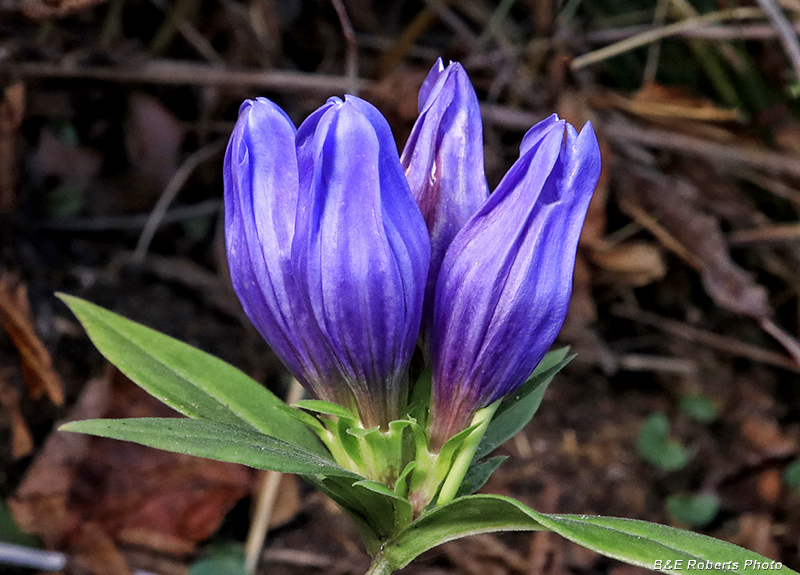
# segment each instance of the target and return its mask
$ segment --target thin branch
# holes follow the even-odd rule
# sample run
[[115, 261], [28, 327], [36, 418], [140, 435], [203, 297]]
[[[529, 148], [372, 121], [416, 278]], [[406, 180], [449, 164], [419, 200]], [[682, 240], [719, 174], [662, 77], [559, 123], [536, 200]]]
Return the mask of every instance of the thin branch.
[[[691, 39], [718, 40], [722, 41], [729, 40], [768, 40], [778, 37], [778, 31], [770, 24], [736, 24], [724, 26], [715, 25], [694, 29], [686, 30], [676, 33], [673, 37]], [[598, 30], [588, 32], [585, 37], [586, 41], [592, 44], [603, 44], [620, 41], [641, 34], [651, 32], [658, 28], [649, 25], [637, 25], [623, 27]], [[795, 23], [792, 28], [795, 33], [800, 33], [800, 23]]]
[[[34, 227], [37, 230], [64, 232], [99, 232], [127, 230], [140, 230], [144, 228], [151, 217], [150, 213], [113, 216], [58, 218], [46, 221]], [[194, 204], [177, 207], [167, 211], [161, 219], [161, 225], [171, 224], [191, 219], [212, 215], [221, 211], [223, 202], [219, 199], [212, 199]]]
[[201, 148], [190, 155], [175, 173], [161, 194], [140, 236], [132, 258], [134, 264], [142, 263], [150, 244], [170, 205], [193, 172], [197, 167], [217, 154], [224, 148], [225, 140], [217, 140]]
[[699, 343], [725, 353], [746, 358], [756, 362], [783, 368], [800, 374], [800, 365], [791, 357], [726, 336], [703, 330], [677, 320], [666, 318], [654, 313], [635, 309], [625, 306], [613, 306], [612, 313], [616, 316], [624, 318], [651, 326], [691, 342]]
[[704, 27], [710, 24], [727, 20], [736, 20], [763, 17], [763, 10], [756, 8], [743, 7], [715, 12], [647, 31], [637, 35], [576, 58], [572, 62], [571, 67], [575, 70], [607, 59], [624, 53], [636, 48], [673, 36], [685, 31]]
[[[50, 78], [96, 80], [126, 83], [235, 87], [257, 87], [267, 90], [287, 92], [306, 92], [328, 94], [345, 92], [351, 88], [349, 79], [344, 77], [282, 70], [253, 71], [249, 70], [234, 70], [201, 64], [159, 58], [139, 66], [77, 66], [73, 64], [38, 62], [17, 63], [0, 61], [0, 74], [27, 80]], [[373, 83], [359, 79], [355, 82], [359, 91], [369, 87]]]
[[[649, 47], [647, 60], [643, 76], [643, 84], [649, 84], [655, 82], [661, 50], [661, 41], [652, 43]], [[669, 5], [669, 0], [657, 0], [657, 3], [654, 16], [654, 27], [661, 27], [665, 21]]]
[[355, 34], [350, 20], [342, 0], [331, 0], [338, 17], [340, 24], [346, 43], [346, 76], [350, 84], [348, 91], [350, 94], [357, 95], [359, 90], [358, 75], [358, 47]]
[[764, 11], [778, 32], [780, 41], [785, 50], [794, 70], [796, 80], [800, 81], [800, 45], [796, 34], [791, 24], [781, 9], [779, 5], [772, 0], [756, 0]]
[[[256, 571], [263, 547], [265, 543], [269, 525], [281, 480], [282, 473], [271, 471], [261, 471], [259, 475], [261, 485], [254, 515], [252, 520], [245, 547], [245, 562], [247, 574], [253, 575]], [[303, 395], [303, 388], [297, 379], [292, 378], [290, 388], [285, 402], [290, 405], [300, 400]]]
[[666, 130], [641, 128], [619, 122], [610, 122], [602, 125], [603, 135], [619, 142], [631, 143], [653, 148], [672, 151], [678, 153], [705, 158], [715, 163], [731, 165], [738, 167], [747, 166], [768, 172], [785, 174], [800, 178], [800, 165], [794, 156], [763, 150], [757, 148], [724, 144], [708, 141], [704, 139]]

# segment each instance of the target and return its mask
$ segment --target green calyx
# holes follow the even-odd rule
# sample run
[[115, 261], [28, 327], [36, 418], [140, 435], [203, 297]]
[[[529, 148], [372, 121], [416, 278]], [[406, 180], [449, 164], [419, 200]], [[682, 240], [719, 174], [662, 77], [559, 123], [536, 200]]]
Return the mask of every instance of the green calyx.
[[432, 451], [427, 431], [412, 417], [390, 422], [387, 430], [376, 427], [365, 429], [356, 415], [342, 406], [318, 400], [303, 400], [286, 409], [292, 416], [306, 425], [318, 435], [339, 465], [366, 478], [360, 485], [373, 491], [391, 495], [409, 502], [413, 517], [417, 517], [435, 500], [437, 505], [452, 501], [457, 494], [492, 417], [499, 406], [499, 402], [476, 412], [471, 426], [450, 438], [438, 452]]

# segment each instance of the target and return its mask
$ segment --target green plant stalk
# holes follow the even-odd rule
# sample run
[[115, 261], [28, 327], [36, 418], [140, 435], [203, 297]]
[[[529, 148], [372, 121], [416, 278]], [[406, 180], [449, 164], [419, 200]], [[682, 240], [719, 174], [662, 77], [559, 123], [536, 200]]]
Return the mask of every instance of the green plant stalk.
[[448, 503], [454, 499], [472, 461], [476, 451], [490, 423], [502, 400], [499, 400], [475, 413], [471, 425], [480, 424], [467, 438], [462, 445], [450, 470], [442, 485], [437, 501], [437, 505]]
[[369, 569], [365, 575], [391, 575], [394, 571], [386, 558], [381, 553], [374, 557]]

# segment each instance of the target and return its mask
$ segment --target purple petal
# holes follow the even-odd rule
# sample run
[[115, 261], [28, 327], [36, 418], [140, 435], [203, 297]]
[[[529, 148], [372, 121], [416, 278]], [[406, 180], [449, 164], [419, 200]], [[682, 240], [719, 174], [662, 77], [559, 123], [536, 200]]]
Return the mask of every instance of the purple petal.
[[441, 57], [439, 57], [431, 69], [423, 82], [418, 95], [418, 112], [422, 112], [433, 88], [442, 74], [445, 70], [445, 65]]
[[[461, 65], [454, 63], [442, 70], [440, 60], [426, 79], [426, 101], [417, 120], [401, 157], [409, 184], [424, 216], [431, 239], [431, 263], [427, 281], [423, 321], [425, 332], [429, 329], [433, 313], [433, 298], [438, 274], [447, 249], [458, 232], [489, 195], [484, 172], [482, 124], [478, 100], [469, 78]], [[421, 91], [420, 102], [424, 99]]]
[[520, 157], [526, 154], [532, 146], [539, 142], [549, 131], [555, 125], [561, 122], [557, 114], [552, 114], [552, 115], [539, 122], [526, 132], [520, 145]]
[[335, 362], [310, 315], [296, 282], [291, 263], [291, 249], [298, 195], [298, 174], [295, 156], [295, 127], [283, 111], [269, 100], [262, 98], [242, 104], [239, 118], [227, 148], [224, 166], [225, 196], [225, 229], [228, 258], [233, 286], [249, 318], [279, 358], [299, 381], [316, 396], [331, 401], [353, 403], [346, 390], [338, 390], [331, 386]]
[[300, 181], [297, 220], [292, 252], [296, 272], [316, 321], [338, 360], [341, 375], [354, 394], [363, 423], [367, 426], [383, 425], [398, 417], [407, 392], [407, 370], [418, 332], [430, 249], [424, 222], [408, 188], [388, 124], [373, 106], [355, 97], [348, 97], [346, 101], [330, 100], [322, 113], [306, 121], [298, 131], [297, 146]]
[[570, 297], [576, 250], [583, 222], [600, 170], [599, 148], [590, 124], [578, 136], [572, 127], [552, 117], [531, 129], [522, 148], [524, 152], [486, 202], [456, 237], [446, 255], [437, 283], [432, 342], [434, 374], [433, 442], [437, 446], [468, 425], [473, 412], [516, 390], [527, 378], [552, 344], [565, 318]]

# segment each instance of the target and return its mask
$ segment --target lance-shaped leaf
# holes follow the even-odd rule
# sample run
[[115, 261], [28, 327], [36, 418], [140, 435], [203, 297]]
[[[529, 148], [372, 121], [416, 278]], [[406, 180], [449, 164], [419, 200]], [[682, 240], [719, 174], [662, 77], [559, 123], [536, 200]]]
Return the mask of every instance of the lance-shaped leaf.
[[565, 347], [551, 352], [546, 355], [523, 386], [503, 401], [488, 427], [474, 456], [476, 461], [488, 454], [521, 431], [534, 416], [541, 404], [545, 391], [555, 375], [572, 360], [573, 356], [566, 357], [570, 348]]
[[71, 422], [63, 426], [59, 430], [83, 433], [109, 438], [133, 442], [168, 451], [223, 461], [242, 464], [258, 469], [272, 470], [287, 473], [325, 475], [361, 479], [358, 475], [341, 467], [330, 459], [281, 440], [260, 433], [249, 427], [226, 424], [197, 419], [179, 418], [134, 418], [130, 419], [100, 419]]
[[168, 336], [76, 297], [60, 294], [59, 296], [80, 320], [91, 340], [103, 355], [133, 381], [156, 398], [186, 416], [239, 426], [246, 425], [263, 433], [297, 445], [318, 454], [324, 454], [325, 450], [315, 436], [302, 424], [275, 407], [286, 405], [271, 392], [238, 369], [211, 355]]
[[[760, 567], [771, 562], [765, 557], [727, 542], [684, 530], [636, 520], [580, 515], [542, 514], [511, 498], [493, 495], [475, 495], [457, 499], [447, 504], [429, 510], [383, 546], [383, 551], [376, 559], [376, 564], [384, 565], [387, 573], [402, 568], [420, 554], [442, 543], [470, 535], [489, 532], [514, 531], [550, 530], [576, 543], [609, 557], [635, 565], [668, 573], [683, 574], [692, 568], [717, 575], [752, 574], [756, 563]], [[781, 572], [796, 575], [794, 571], [783, 566]]]

